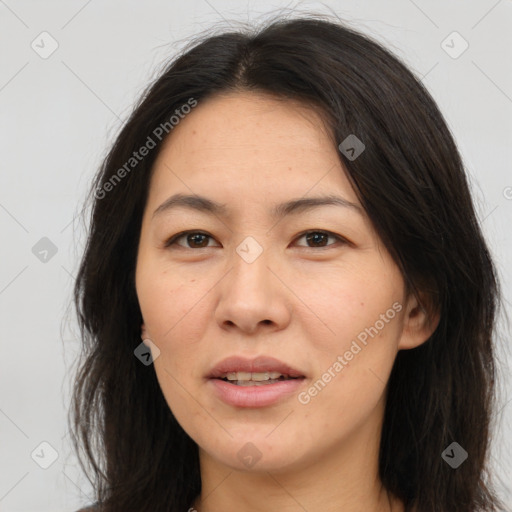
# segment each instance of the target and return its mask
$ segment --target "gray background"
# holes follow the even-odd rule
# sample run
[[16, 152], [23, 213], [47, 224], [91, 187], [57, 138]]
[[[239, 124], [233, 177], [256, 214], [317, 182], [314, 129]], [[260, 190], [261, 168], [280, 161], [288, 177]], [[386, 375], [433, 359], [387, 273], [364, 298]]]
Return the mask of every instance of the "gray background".
[[[0, 228], [1, 232], [0, 301], [2, 357], [0, 363], [0, 509], [4, 512], [74, 511], [92, 498], [90, 485], [79, 470], [70, 446], [66, 416], [79, 344], [73, 313], [69, 306], [73, 282], [84, 243], [84, 231], [79, 215], [85, 191], [101, 160], [140, 93], [167, 60], [194, 35], [221, 21], [227, 28], [232, 20], [255, 21], [279, 7], [329, 13], [329, 8], [356, 27], [383, 42], [416, 71], [438, 103], [458, 143], [469, 174], [481, 221], [502, 278], [505, 300], [511, 297], [512, 143], [512, 70], [510, 64], [512, 8], [511, 0], [452, 1], [398, 0], [299, 2], [192, 0], [187, 2], [90, 0], [56, 1], [0, 0]], [[510, 338], [501, 321], [498, 348], [500, 378], [500, 413], [497, 421], [491, 467], [502, 481], [500, 492], [512, 509], [512, 396]], [[41, 442], [48, 442], [59, 456], [47, 470], [37, 465], [51, 462], [51, 450]], [[470, 46], [460, 55], [464, 42], [451, 33], [456, 30]], [[47, 57], [53, 38], [59, 48]], [[48, 240], [39, 241], [46, 236], [58, 251], [52, 255]]]

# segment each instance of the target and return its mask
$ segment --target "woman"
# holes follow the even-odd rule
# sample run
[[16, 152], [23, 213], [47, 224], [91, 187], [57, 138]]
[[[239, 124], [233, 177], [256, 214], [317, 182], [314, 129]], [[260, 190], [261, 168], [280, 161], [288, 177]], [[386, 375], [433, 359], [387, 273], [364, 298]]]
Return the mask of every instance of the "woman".
[[487, 477], [495, 378], [493, 335], [499, 292], [493, 264], [477, 221], [461, 159], [441, 113], [421, 82], [392, 54], [367, 37], [333, 20], [311, 17], [275, 21], [256, 32], [230, 32], [204, 38], [175, 59], [148, 90], [119, 135], [93, 185], [94, 201], [90, 234], [76, 283], [75, 300], [84, 342], [83, 359], [72, 399], [76, 449], [81, 442], [94, 472], [98, 503], [103, 511], [307, 510], [457, 512], [504, 510]]

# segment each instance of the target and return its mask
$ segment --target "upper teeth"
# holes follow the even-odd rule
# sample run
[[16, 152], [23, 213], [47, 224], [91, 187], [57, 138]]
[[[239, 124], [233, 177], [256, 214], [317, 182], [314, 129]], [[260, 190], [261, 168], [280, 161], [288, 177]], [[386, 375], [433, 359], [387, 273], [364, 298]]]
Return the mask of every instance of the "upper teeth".
[[226, 378], [231, 381], [251, 381], [249, 380], [258, 381], [263, 381], [273, 379], [277, 379], [284, 374], [277, 372], [252, 372], [230, 372], [226, 374]]

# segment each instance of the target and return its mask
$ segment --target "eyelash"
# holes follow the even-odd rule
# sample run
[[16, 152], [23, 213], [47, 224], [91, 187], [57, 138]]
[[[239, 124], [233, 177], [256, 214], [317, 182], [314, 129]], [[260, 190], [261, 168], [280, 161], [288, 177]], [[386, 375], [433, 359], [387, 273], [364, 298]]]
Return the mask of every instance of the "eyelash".
[[[188, 235], [194, 234], [195, 235], [202, 235], [213, 239], [213, 237], [207, 233], [199, 231], [188, 230], [190, 231], [184, 231], [170, 237], [164, 244], [164, 248], [168, 248], [176, 244], [178, 240]], [[310, 234], [320, 234], [332, 237], [336, 239], [340, 242], [345, 245], [349, 243], [347, 240], [340, 236], [328, 231], [322, 230], [309, 230], [300, 234], [295, 240], [302, 238]], [[325, 250], [336, 244], [332, 244], [322, 247], [318, 247], [300, 246], [307, 249], [312, 249]], [[200, 249], [206, 249], [210, 248], [209, 246], [196, 248], [179, 246], [185, 249], [197, 250]]]

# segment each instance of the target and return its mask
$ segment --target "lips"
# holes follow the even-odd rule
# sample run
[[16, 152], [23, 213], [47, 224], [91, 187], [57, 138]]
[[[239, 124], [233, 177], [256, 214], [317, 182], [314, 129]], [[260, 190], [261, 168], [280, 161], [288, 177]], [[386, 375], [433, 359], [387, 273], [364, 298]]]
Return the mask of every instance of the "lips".
[[225, 359], [220, 362], [212, 369], [207, 378], [212, 379], [223, 379], [229, 374], [241, 372], [246, 373], [276, 373], [293, 378], [306, 377], [300, 370], [296, 369], [277, 359], [266, 356], [261, 356], [251, 359], [244, 358], [237, 356], [233, 356]]
[[[291, 400], [305, 384], [307, 380], [303, 372], [283, 362], [269, 356], [261, 356], [251, 359], [234, 356], [223, 360], [214, 367], [207, 377], [207, 388], [219, 399], [230, 406], [242, 408], [251, 408], [266, 407], [282, 403], [287, 400]], [[280, 378], [275, 378], [278, 373]]]

